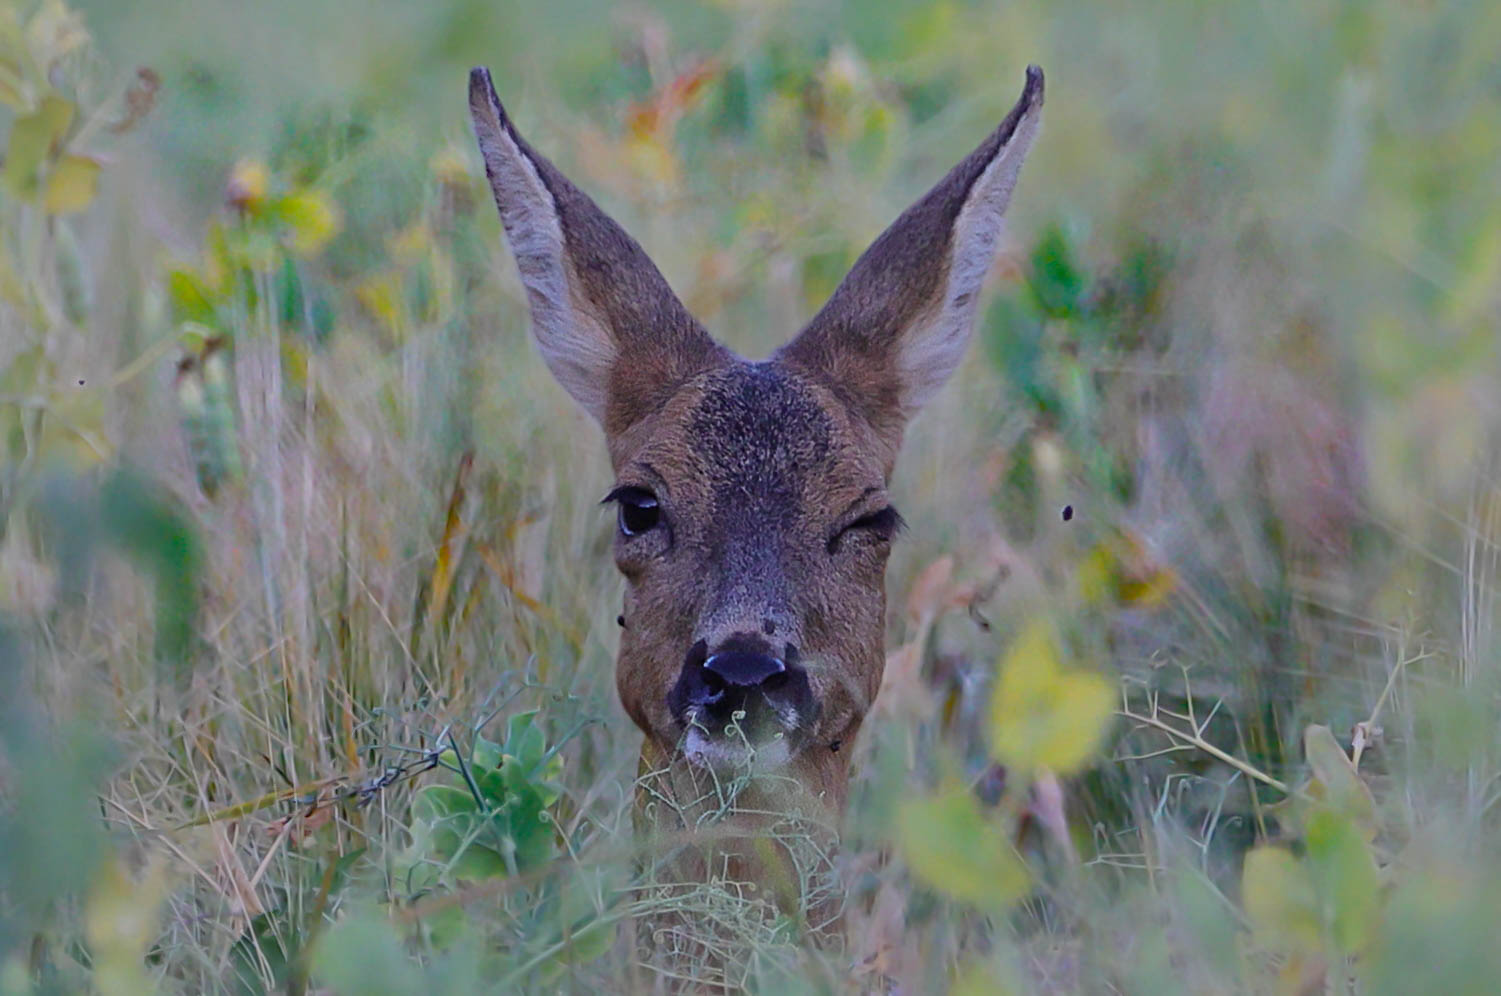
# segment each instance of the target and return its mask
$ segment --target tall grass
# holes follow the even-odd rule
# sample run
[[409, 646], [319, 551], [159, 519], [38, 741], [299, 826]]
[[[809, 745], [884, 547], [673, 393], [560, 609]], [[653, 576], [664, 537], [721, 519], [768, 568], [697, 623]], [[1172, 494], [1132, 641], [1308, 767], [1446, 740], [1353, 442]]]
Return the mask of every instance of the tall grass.
[[[1490, 991], [1497, 929], [1496, 398], [1501, 272], [1501, 9], [1466, 1], [1114, 6], [1077, 3], [483, 4], [75, 4], [94, 41], [75, 42], [62, 4], [9, 1], [0, 20], [1, 63], [78, 107], [60, 148], [99, 160], [100, 189], [83, 210], [58, 213], [7, 178], [0, 214], [0, 992], [659, 991], [685, 980], [781, 992]], [[1001, 118], [1031, 61], [1048, 71], [1048, 106], [968, 362], [910, 432], [892, 487], [911, 528], [892, 559], [889, 682], [862, 736], [857, 788], [837, 857], [801, 827], [783, 829], [810, 844], [794, 875], [805, 910], [832, 862], [849, 903], [842, 942], [815, 944], [805, 923], [744, 883], [671, 882], [671, 859], [632, 834], [639, 736], [615, 702], [613, 655], [621, 584], [609, 564], [608, 464], [595, 429], [550, 380], [528, 339], [525, 301], [466, 133], [464, 71], [486, 62], [521, 130], [639, 237], [690, 307], [735, 350], [764, 356], [812, 314], [865, 244]], [[1052, 797], [994, 766], [991, 691], [1000, 662], [1043, 619], [1067, 664], [1119, 684], [1121, 710], [1097, 759]], [[902, 807], [959, 784], [989, 838], [1013, 840], [1029, 871], [1025, 895], [991, 904], [918, 873]], [[533, 858], [464, 876], [428, 798], [513, 804], [535, 788], [550, 825]], [[532, 780], [485, 796], [486, 753], [531, 709], [542, 744]], [[141, 120], [126, 122], [140, 64], [162, 80]], [[10, 135], [30, 111], [22, 98], [2, 112]]]

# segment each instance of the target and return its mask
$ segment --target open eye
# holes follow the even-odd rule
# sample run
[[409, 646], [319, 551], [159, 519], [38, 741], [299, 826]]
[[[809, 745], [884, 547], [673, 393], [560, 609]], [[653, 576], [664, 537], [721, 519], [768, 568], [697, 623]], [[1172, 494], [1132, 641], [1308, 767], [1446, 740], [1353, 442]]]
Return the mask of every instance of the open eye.
[[844, 526], [828, 541], [828, 552], [832, 554], [838, 551], [841, 540], [852, 533], [861, 532], [867, 533], [883, 543], [891, 541], [905, 526], [905, 522], [894, 507], [887, 506], [873, 512], [863, 515]]
[[627, 537], [634, 537], [653, 530], [661, 521], [661, 512], [656, 496], [644, 488], [628, 486], [615, 489], [604, 499], [605, 503], [616, 502], [618, 510], [618, 526], [621, 534]]

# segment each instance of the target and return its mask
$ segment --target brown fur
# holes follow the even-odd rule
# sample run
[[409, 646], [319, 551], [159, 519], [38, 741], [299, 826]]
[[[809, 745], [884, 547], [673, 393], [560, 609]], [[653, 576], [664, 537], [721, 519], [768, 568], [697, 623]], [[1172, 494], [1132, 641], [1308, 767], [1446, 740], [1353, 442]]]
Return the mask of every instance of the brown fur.
[[471, 77], [470, 103], [492, 187], [531, 298], [539, 345], [560, 380], [596, 415], [604, 429], [618, 484], [648, 492], [658, 501], [661, 525], [639, 535], [617, 535], [616, 564], [628, 581], [616, 683], [625, 711], [644, 732], [642, 813], [657, 831], [694, 830], [719, 801], [712, 792], [719, 774], [691, 764], [680, 751], [684, 730], [667, 698], [694, 647], [712, 649], [751, 634], [795, 654], [816, 703], [790, 735], [787, 762], [771, 777], [754, 777], [736, 799], [715, 847], [698, 853], [701, 874], [729, 863], [731, 872], [776, 879], [776, 861], [755, 843], [771, 815], [796, 810], [832, 827], [845, 803], [853, 741], [882, 681], [885, 606], [884, 575], [892, 530], [858, 525], [888, 506], [886, 490], [907, 419], [959, 361], [972, 322], [979, 286], [993, 255], [1001, 217], [1041, 112], [1042, 73], [1032, 66], [1021, 99], [996, 131], [877, 239], [808, 327], [769, 361], [749, 363], [715, 343], [680, 303], [639, 245], [514, 132], [483, 69]]

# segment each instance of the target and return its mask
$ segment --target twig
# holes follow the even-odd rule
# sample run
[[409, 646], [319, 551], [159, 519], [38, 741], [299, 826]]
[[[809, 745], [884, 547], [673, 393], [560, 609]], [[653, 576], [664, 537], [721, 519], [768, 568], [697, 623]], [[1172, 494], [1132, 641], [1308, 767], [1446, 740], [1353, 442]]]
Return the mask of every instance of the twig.
[[1127, 709], [1117, 710], [1117, 715], [1132, 721], [1154, 728], [1183, 743], [1193, 747], [1227, 764], [1246, 775], [1287, 795], [1299, 794], [1282, 782], [1251, 765], [1227, 753], [1206, 740], [1198, 733], [1188, 733], [1152, 716], [1147, 716], [1135, 713]]

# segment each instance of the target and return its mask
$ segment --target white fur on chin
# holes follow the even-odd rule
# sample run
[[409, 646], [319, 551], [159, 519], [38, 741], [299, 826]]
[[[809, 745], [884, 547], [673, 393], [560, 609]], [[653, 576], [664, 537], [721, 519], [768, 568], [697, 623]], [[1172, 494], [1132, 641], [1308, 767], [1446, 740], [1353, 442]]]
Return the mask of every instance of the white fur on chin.
[[702, 768], [730, 774], [749, 769], [752, 773], [772, 771], [783, 767], [791, 760], [791, 751], [785, 736], [780, 735], [762, 745], [751, 745], [742, 739], [712, 738], [699, 726], [690, 725], [683, 744], [684, 753], [690, 763]]

